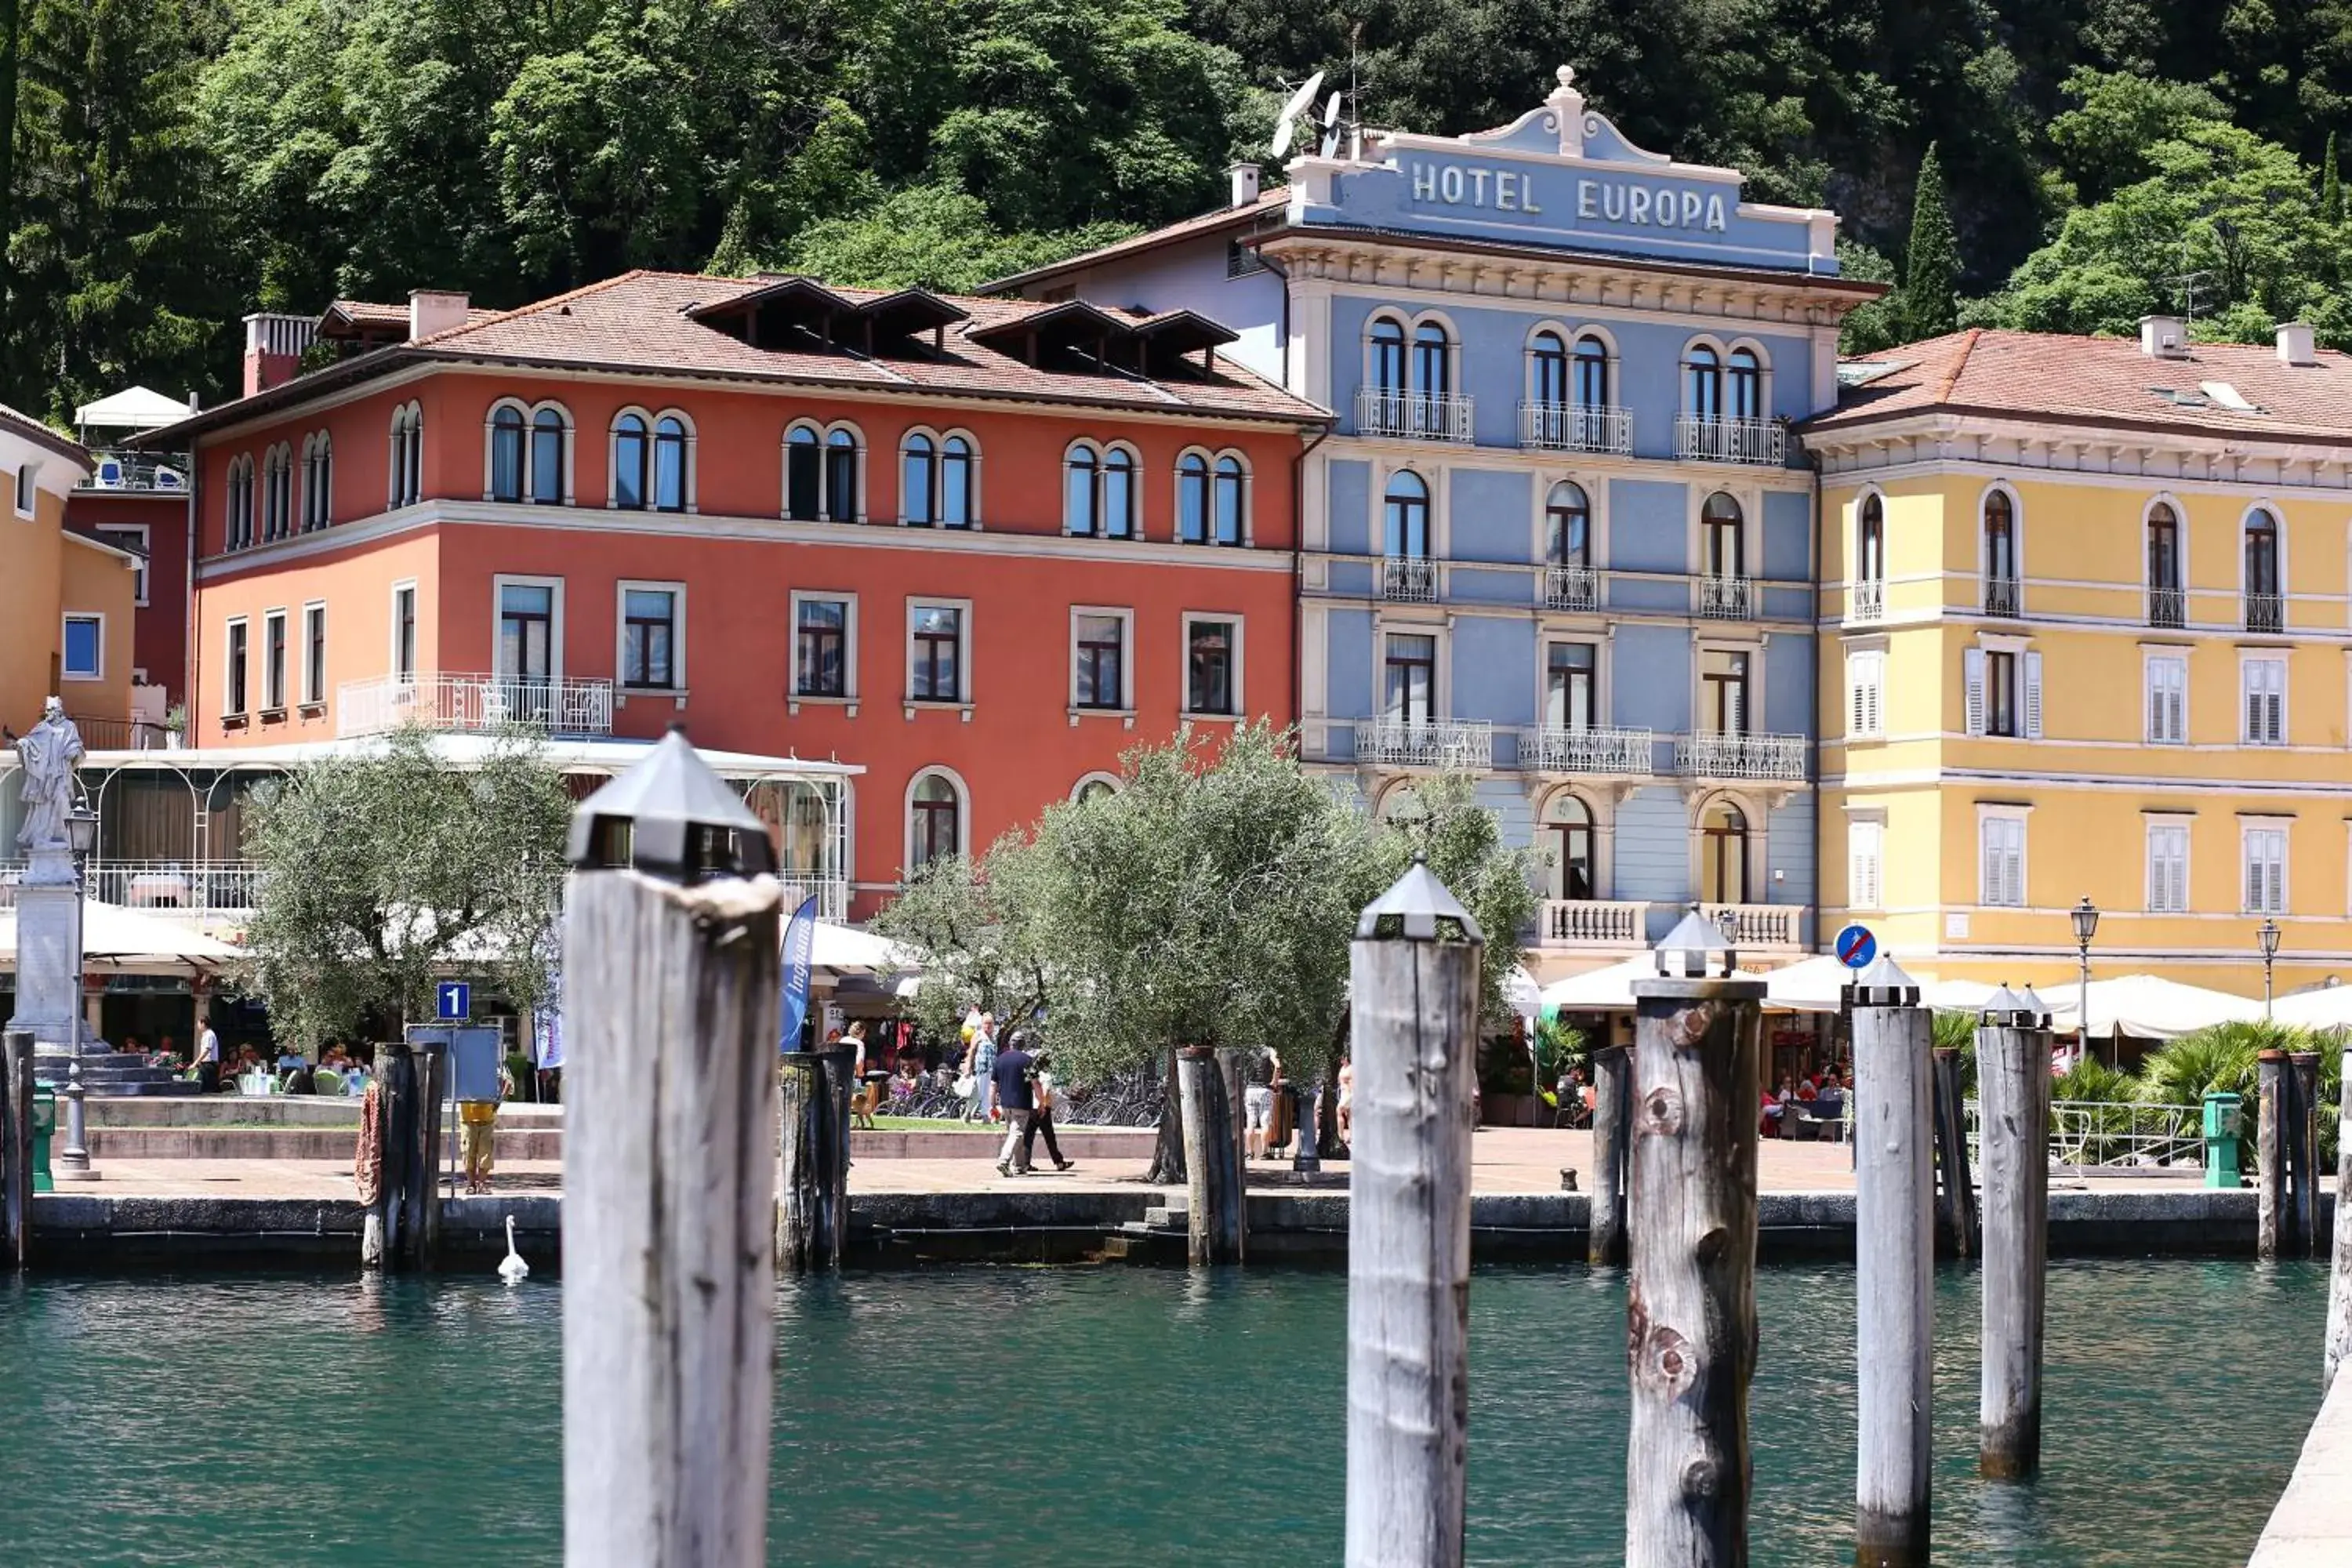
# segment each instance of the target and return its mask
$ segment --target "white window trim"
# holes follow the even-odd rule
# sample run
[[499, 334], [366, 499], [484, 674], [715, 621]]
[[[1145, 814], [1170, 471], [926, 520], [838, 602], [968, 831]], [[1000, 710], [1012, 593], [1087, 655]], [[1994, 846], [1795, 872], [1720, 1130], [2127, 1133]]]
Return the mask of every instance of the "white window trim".
[[37, 517], [38, 493], [37, 474], [42, 464], [37, 460], [26, 460], [20, 465], [16, 475], [12, 503], [16, 517], [30, 520]]
[[1595, 626], [1580, 613], [1555, 613], [1538, 619], [1533, 684], [1533, 707], [1538, 728], [1549, 728], [1549, 648], [1556, 644], [1582, 644], [1593, 648], [1594, 729], [1612, 728], [1612, 709], [1613, 662], [1613, 626]]
[[[1248, 713], [1245, 680], [1245, 617], [1238, 611], [1184, 611], [1181, 616], [1179, 692], [1182, 703], [1180, 719], [1233, 722], [1242, 721]], [[1198, 623], [1219, 623], [1230, 626], [1232, 636], [1230, 683], [1232, 711], [1225, 713], [1195, 710], [1190, 707], [1190, 651], [1192, 627]], [[1131, 698], [1131, 674], [1128, 675]]]
[[[1554, 488], [1563, 482], [1573, 484], [1586, 495], [1589, 568], [1601, 575], [1609, 558], [1608, 496], [1611, 487], [1607, 479], [1561, 467], [1548, 467], [1536, 470], [1533, 485], [1529, 560], [1541, 568], [1549, 568], [1548, 538], [1549, 500]], [[1605, 600], [1590, 611], [1539, 610], [1542, 616], [1595, 618], [1607, 614]], [[1434, 543], [1436, 530], [1433, 516], [1431, 533]], [[1538, 596], [1540, 602], [1543, 593], [1539, 580]]]
[[1706, 656], [1709, 653], [1739, 653], [1748, 656], [1748, 672], [1745, 688], [1745, 734], [1755, 735], [1771, 732], [1764, 721], [1768, 646], [1765, 635], [1760, 631], [1748, 636], [1710, 631], [1692, 638], [1689, 696], [1693, 733], [1716, 733], [1703, 730], [1698, 720], [1706, 707]]
[[957, 854], [969, 858], [971, 854], [971, 795], [967, 784], [956, 769], [936, 763], [917, 768], [910, 775], [902, 795], [902, 842], [900, 873], [902, 879], [913, 874], [914, 815], [913, 807], [916, 790], [923, 780], [936, 774], [950, 783], [955, 795], [957, 811]]
[[[106, 665], [106, 616], [100, 612], [67, 609], [60, 615], [59, 678], [61, 681], [102, 682], [105, 679]], [[89, 673], [76, 674], [66, 663], [65, 653], [68, 644], [66, 632], [73, 622], [87, 621], [94, 624], [97, 631], [96, 668]]]
[[[2194, 908], [2190, 879], [2193, 863], [2193, 839], [2194, 816], [2187, 813], [2150, 812], [2144, 814], [2144, 909], [2150, 914], [2182, 914]], [[2158, 831], [2179, 830], [2183, 836], [2180, 877], [2179, 907], [2159, 908], [2153, 895], [2156, 835]]]
[[152, 532], [148, 524], [101, 523], [94, 526], [94, 531], [100, 540], [110, 543], [116, 543], [119, 536], [136, 536], [138, 542], [135, 548], [141, 558], [134, 568], [134, 606], [150, 607], [149, 578], [152, 561], [149, 556]]
[[[229, 617], [224, 622], [222, 715], [226, 719], [245, 720], [251, 714], [250, 664], [252, 650], [249, 617], [239, 616]], [[241, 705], [236, 703], [241, 675], [246, 702]], [[240, 631], [244, 632], [242, 657], [236, 657]]]
[[386, 603], [388, 615], [385, 672], [394, 681], [404, 679], [400, 668], [400, 595], [404, 591], [410, 593], [418, 644], [414, 651], [416, 668], [411, 669], [405, 679], [414, 681], [422, 668], [424, 618], [421, 606], [421, 595], [416, 578], [396, 580], [391, 586]]
[[[1887, 732], [1885, 717], [1887, 651], [1883, 645], [1849, 647], [1846, 652], [1846, 708], [1847, 735], [1853, 739], [1883, 740]], [[1855, 722], [1855, 709], [1867, 706], [1862, 721]], [[1866, 705], [1858, 701], [1865, 689], [1870, 694]]]
[[[1706, 575], [1705, 505], [1717, 493], [1728, 496], [1738, 508], [1741, 577], [1751, 584], [1759, 582], [1762, 549], [1762, 488], [1729, 476], [1685, 487], [1685, 559], [1690, 565], [1692, 608], [1696, 612], [1699, 579]], [[1760, 604], [1750, 605], [1760, 615]]]
[[[1428, 552], [1425, 557], [1441, 574], [1442, 598], [1444, 563], [1450, 559], [1450, 466], [1438, 460], [1426, 460], [1418, 456], [1374, 464], [1367, 544], [1373, 562], [1387, 560], [1385, 514], [1389, 487], [1399, 475], [1410, 473], [1426, 489]], [[1538, 498], [1538, 528], [1540, 524], [1541, 498]]]
[[2189, 558], [2189, 514], [2180, 498], [2169, 490], [2159, 490], [2147, 497], [2142, 507], [2139, 521], [2139, 563], [2144, 592], [2154, 589], [2155, 585], [2151, 577], [2148, 542], [2153, 511], [2161, 504], [2171, 511], [2175, 521], [2177, 563], [2180, 570], [2179, 592], [2183, 595], [2185, 622], [2186, 599], [2190, 591], [2188, 568]]
[[[1847, 826], [1848, 909], [1881, 910], [1885, 906], [1885, 824], [1874, 818], [1850, 819]], [[1865, 863], [1869, 866], [1868, 888], [1864, 888], [1856, 868]]]
[[[964, 723], [971, 721], [975, 687], [972, 661], [974, 600], [938, 595], [909, 595], [906, 597], [902, 631], [902, 717], [910, 721], [919, 710], [960, 711]], [[918, 611], [929, 608], [954, 609], [959, 613], [957, 653], [960, 693], [956, 700], [918, 699], [913, 694], [916, 647], [914, 623]]]
[[[1978, 831], [1976, 847], [1978, 892], [1977, 906], [1985, 909], [2021, 909], [2030, 907], [2030, 832], [2028, 822], [2032, 806], [1980, 803], [1976, 807]], [[2014, 904], [1999, 902], [1990, 898], [1985, 881], [1985, 824], [1993, 821], [2015, 822], [2019, 828], [2019, 900]]]
[[[2143, 648], [2143, 674], [2142, 731], [2145, 743], [2155, 745], [2187, 745], [2189, 723], [2188, 671], [2190, 649], [2183, 646], [2168, 646]], [[2179, 733], [2168, 739], [2156, 734], [2154, 697], [2156, 692], [2155, 669], [2160, 664], [2176, 664], [2180, 671], [2180, 695]]]
[[282, 661], [276, 672], [278, 690], [270, 690], [272, 671], [271, 663], [272, 627], [278, 628], [278, 647], [291, 653], [290, 626], [288, 612], [283, 606], [264, 611], [260, 648], [262, 694], [258, 711], [262, 716], [281, 715], [289, 709], [287, 685], [289, 673]]
[[[2246, 816], [2240, 818], [2241, 852], [2238, 879], [2240, 913], [2251, 915], [2285, 916], [2292, 909], [2292, 817], [2271, 816]], [[2251, 837], [2256, 832], [2276, 833], [2281, 840], [2279, 893], [2276, 909], [2253, 908], [2246, 898], [2248, 876], [2251, 866]]]
[[321, 644], [325, 643], [327, 629], [327, 601], [320, 599], [305, 602], [302, 607], [300, 654], [299, 705], [308, 708], [320, 707], [326, 702], [324, 658], [320, 660], [320, 679], [317, 688], [313, 688], [310, 652], [314, 617]]
[[[2292, 731], [2292, 687], [2288, 654], [2284, 650], [2240, 650], [2240, 683], [2238, 698], [2238, 737], [2241, 746], [2284, 747], [2289, 744]], [[2251, 732], [2249, 707], [2251, 668], [2260, 664], [2279, 668], [2279, 732], [2277, 740], [2257, 740]]]
[[2006, 479], [1986, 483], [1977, 498], [1974, 513], [1978, 562], [1976, 610], [1982, 612], [1984, 584], [1990, 582], [1990, 553], [1985, 504], [1995, 491], [2003, 494], [2010, 502], [2011, 516], [2011, 552], [2014, 559], [2018, 616], [2027, 614], [2025, 601], [2028, 570], [2024, 561], [2026, 516], [2019, 492]]
[[[1131, 607], [1075, 605], [1070, 607], [1066, 645], [1067, 677], [1066, 691], [1068, 722], [1075, 729], [1082, 719], [1118, 717], [1126, 729], [1133, 729], [1136, 714], [1135, 693], [1137, 645], [1135, 611]], [[1109, 616], [1122, 621], [1121, 689], [1118, 708], [1080, 707], [1077, 697], [1078, 638], [1079, 620], [1086, 616]]]
[[1451, 721], [1451, 640], [1452, 618], [1436, 606], [1421, 605], [1418, 615], [1401, 605], [1375, 615], [1370, 656], [1371, 720], [1386, 723], [1386, 640], [1391, 636], [1420, 636], [1433, 638], [1435, 663], [1428, 723]]
[[1068, 799], [1078, 801], [1091, 785], [1099, 784], [1107, 786], [1115, 794], [1123, 788], [1123, 780], [1116, 773], [1096, 769], [1082, 774], [1073, 784]]
[[[616, 704], [625, 704], [628, 697], [674, 698], [676, 709], [684, 710], [688, 694], [687, 655], [687, 584], [677, 581], [619, 579], [614, 586], [614, 686]], [[667, 593], [672, 595], [671, 647], [672, 685], [666, 687], [625, 685], [621, 679], [626, 668], [626, 595], [633, 590]]]
[[2291, 598], [2288, 514], [2276, 500], [2267, 495], [2260, 495], [2247, 504], [2241, 513], [2235, 535], [2237, 580], [2241, 607], [2247, 591], [2245, 542], [2251, 521], [2256, 511], [2267, 512], [2273, 524], [2277, 551], [2276, 567], [2278, 594], [2282, 603], [2282, 633], [2288, 629], [2284, 606]]
[[565, 579], [561, 576], [499, 574], [493, 575], [488, 625], [491, 673], [495, 677], [507, 677], [513, 673], [496, 669], [501, 634], [503, 589], [509, 585], [551, 588], [551, 608], [549, 681], [559, 684], [564, 679], [565, 614]]
[[[787, 703], [788, 716], [797, 716], [803, 702], [843, 707], [847, 717], [856, 718], [861, 701], [858, 675], [859, 626], [858, 596], [855, 592], [807, 589], [792, 591], [789, 597], [790, 609]], [[835, 602], [845, 604], [844, 647], [845, 696], [805, 695], [801, 689], [800, 644], [798, 637], [801, 605], [805, 601]]]

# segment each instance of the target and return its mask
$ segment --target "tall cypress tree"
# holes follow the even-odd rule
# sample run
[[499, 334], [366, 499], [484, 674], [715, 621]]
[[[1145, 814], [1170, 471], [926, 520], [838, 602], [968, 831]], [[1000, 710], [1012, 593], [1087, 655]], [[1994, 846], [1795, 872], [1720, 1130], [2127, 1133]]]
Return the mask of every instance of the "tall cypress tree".
[[2320, 216], [2330, 225], [2342, 223], [2345, 216], [2344, 198], [2337, 162], [2336, 135], [2331, 129], [2326, 139], [2324, 155], [2320, 197]]
[[1916, 186], [1914, 216], [1906, 256], [1898, 321], [1906, 342], [1953, 331], [1957, 326], [1957, 281], [1958, 268], [1956, 237], [1948, 209], [1937, 144], [1930, 144], [1923, 160]]

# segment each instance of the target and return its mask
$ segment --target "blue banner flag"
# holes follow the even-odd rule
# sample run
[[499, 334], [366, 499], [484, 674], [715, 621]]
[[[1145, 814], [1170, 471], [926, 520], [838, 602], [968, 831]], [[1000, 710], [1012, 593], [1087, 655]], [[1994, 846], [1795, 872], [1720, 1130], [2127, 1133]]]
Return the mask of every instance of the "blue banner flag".
[[557, 1070], [564, 1067], [561, 1008], [552, 1004], [533, 1009], [533, 1023], [538, 1067], [542, 1070]]
[[797, 1051], [808, 1007], [817, 900], [814, 894], [807, 898], [788, 922], [782, 940], [782, 970], [780, 1052]]

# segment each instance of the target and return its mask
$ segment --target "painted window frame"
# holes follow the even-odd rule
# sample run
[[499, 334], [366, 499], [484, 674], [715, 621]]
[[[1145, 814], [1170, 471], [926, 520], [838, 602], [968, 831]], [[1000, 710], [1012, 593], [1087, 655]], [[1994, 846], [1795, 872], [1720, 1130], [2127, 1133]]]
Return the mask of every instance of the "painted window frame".
[[309, 710], [326, 704], [327, 667], [328, 605], [324, 599], [312, 599], [302, 604], [301, 667], [298, 695], [299, 705]]
[[247, 616], [227, 617], [224, 624], [222, 718], [242, 721], [250, 715], [250, 621]]
[[1855, 910], [1885, 910], [1885, 823], [1876, 816], [1853, 816], [1847, 821], [1847, 907]]
[[[2284, 649], [2240, 649], [2239, 716], [2238, 744], [2248, 747], [2280, 748], [2292, 744], [2292, 675], [2288, 652]], [[2267, 727], [2255, 722], [2254, 702], [2257, 695], [2252, 674], [2257, 668], [2276, 669], [2276, 692], [2260, 694], [2275, 700], [2275, 734], [2258, 733]]]
[[422, 475], [423, 454], [421, 401], [413, 399], [394, 409], [389, 426], [386, 510], [420, 503], [425, 494]]
[[[2165, 646], [2143, 648], [2143, 743], [2169, 746], [2187, 745], [2189, 733], [2190, 683], [2188, 677], [2191, 649], [2186, 647]], [[2163, 685], [2171, 686], [2171, 732], [2166, 733], [2164, 706], [2159, 700]], [[2159, 668], [2172, 670], [2178, 680], [2159, 684]]]
[[[2293, 818], [2273, 815], [2242, 814], [2240, 817], [2239, 911], [2242, 915], [2286, 916], [2292, 911]], [[2266, 898], [2253, 898], [2254, 850], [2256, 837], [2276, 840], [2275, 888], [2264, 889]]]
[[134, 552], [140, 557], [134, 566], [134, 607], [144, 608], [150, 605], [149, 589], [151, 526], [143, 523], [110, 523], [93, 525], [92, 533], [100, 541]]
[[12, 502], [16, 517], [32, 521], [37, 518], [38, 490], [37, 475], [42, 464], [39, 459], [27, 459], [19, 466], [15, 476]]
[[[2030, 805], [1979, 802], [1976, 808], [1977, 830], [1976, 852], [1978, 886], [1977, 906], [1985, 909], [2030, 909], [2031, 861]], [[1994, 896], [2007, 889], [1992, 886], [1987, 876], [1991, 847], [1986, 829], [1994, 823], [2014, 826], [2016, 842], [2016, 898], [2012, 900]]]
[[[797, 713], [797, 705], [803, 702], [845, 705], [850, 717], [855, 717], [860, 699], [858, 674], [859, 595], [849, 591], [811, 588], [793, 590], [789, 596], [791, 645], [789, 653], [787, 701], [789, 712]], [[805, 603], [839, 604], [843, 605], [842, 650], [843, 691], [837, 694], [807, 691], [803, 688], [804, 668], [801, 643], [801, 611]]]
[[[614, 585], [614, 684], [616, 692], [629, 696], [674, 697], [682, 704], [688, 694], [688, 584], [676, 580], [617, 579]], [[633, 592], [667, 594], [670, 597], [669, 640], [670, 681], [666, 685], [627, 680], [629, 667], [628, 633], [628, 595]]]
[[[1067, 670], [1066, 700], [1073, 726], [1082, 717], [1120, 717], [1131, 721], [1136, 712], [1135, 698], [1137, 647], [1136, 611], [1130, 606], [1072, 605], [1068, 616], [1066, 648]], [[1097, 617], [1111, 618], [1120, 623], [1118, 690], [1117, 706], [1080, 702], [1080, 626], [1083, 620]]]
[[[421, 663], [421, 628], [420, 591], [416, 578], [396, 580], [390, 585], [388, 602], [388, 623], [387, 671], [394, 680], [414, 684]], [[404, 650], [402, 645], [404, 630], [409, 646]], [[404, 595], [406, 611], [404, 625]]]
[[[2193, 816], [2186, 813], [2144, 812], [2144, 864], [2143, 909], [2149, 914], [2186, 914], [2193, 908], [2190, 877], [2194, 862]], [[2165, 864], [2159, 856], [2159, 838], [2178, 836], [2178, 858], [2168, 877], [2160, 868]], [[2177, 884], [2168, 888], [2162, 884], [2168, 880]]]
[[916, 863], [916, 795], [925, 780], [936, 777], [948, 784], [953, 795], [955, 843], [949, 858], [968, 856], [971, 840], [971, 795], [968, 785], [956, 770], [942, 763], [929, 763], [918, 768], [910, 774], [902, 801], [902, 878], [910, 878], [923, 868]]
[[[66, 609], [60, 615], [60, 626], [58, 678], [61, 682], [102, 682], [106, 677], [106, 616], [101, 612]], [[77, 671], [68, 662], [72, 628], [78, 623], [91, 626], [94, 637], [94, 664], [85, 672]]]
[[1987, 613], [1990, 585], [1997, 581], [1993, 570], [1990, 510], [1991, 499], [1997, 494], [2005, 500], [2009, 513], [2009, 552], [2011, 558], [2011, 572], [2006, 580], [2013, 590], [2014, 616], [2000, 618], [2021, 618], [2026, 615], [2027, 569], [2024, 563], [2026, 523], [2025, 509], [2016, 487], [2004, 478], [1987, 483], [1979, 492], [1974, 511], [1978, 558], [1979, 594], [1976, 609]]
[[[908, 712], [924, 708], [970, 710], [974, 707], [974, 672], [972, 666], [975, 603], [971, 598], [925, 595], [912, 595], [906, 596], [902, 637], [903, 701]], [[958, 616], [955, 643], [957, 689], [952, 697], [916, 696], [919, 644], [915, 631], [919, 612], [934, 609], [953, 610]]]
[[1885, 710], [1889, 649], [1883, 642], [1848, 647], [1845, 651], [1846, 733], [1852, 739], [1880, 741], [1886, 739]]
[[566, 579], [561, 575], [521, 574], [496, 574], [492, 575], [489, 611], [490, 674], [494, 681], [519, 680], [530, 678], [497, 668], [502, 643], [504, 590], [509, 586], [550, 588], [549, 669], [546, 679], [551, 687], [560, 687], [565, 678], [566, 599]]
[[[1186, 720], [1239, 721], [1248, 714], [1245, 680], [1245, 617], [1240, 611], [1187, 610], [1181, 614], [1180, 718]], [[1229, 708], [1223, 711], [1194, 708], [1192, 667], [1193, 627], [1201, 624], [1225, 625], [1230, 628], [1227, 677]]]
[[289, 611], [283, 606], [264, 610], [261, 657], [262, 665], [262, 702], [259, 711], [262, 718], [281, 717], [289, 710], [289, 685], [287, 661], [290, 634]]

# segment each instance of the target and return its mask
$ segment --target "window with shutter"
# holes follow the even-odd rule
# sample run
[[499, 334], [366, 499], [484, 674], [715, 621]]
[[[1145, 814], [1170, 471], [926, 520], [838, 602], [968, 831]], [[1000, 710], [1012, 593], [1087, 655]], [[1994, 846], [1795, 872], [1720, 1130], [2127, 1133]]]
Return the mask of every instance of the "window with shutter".
[[1987, 816], [1980, 818], [1981, 874], [1980, 902], [1990, 906], [2021, 907], [2024, 904], [2025, 823], [2021, 816]]
[[2181, 743], [2185, 742], [2185, 659], [2175, 656], [2150, 658], [2146, 666], [2147, 705], [2147, 739], [2153, 743]]
[[1849, 906], [1859, 909], [1877, 909], [1881, 903], [1883, 826], [1874, 822], [1859, 822], [1849, 825]]
[[1849, 704], [1849, 732], [1856, 737], [1874, 737], [1883, 733], [1884, 654], [1875, 650], [1853, 653], [1848, 657]]
[[2188, 828], [2179, 824], [2153, 823], [2147, 830], [2147, 908], [2152, 912], [2181, 912], [2187, 910], [2186, 884]]
[[2042, 733], [2042, 655], [2036, 651], [2028, 650], [2023, 654], [2021, 663], [2023, 692], [2023, 733], [2028, 738], [2039, 738]]
[[2279, 745], [2284, 743], [2284, 706], [2286, 667], [2283, 658], [2247, 658], [2241, 668], [2244, 713], [2242, 741], [2252, 745]]
[[2245, 912], [2273, 915], [2286, 913], [2285, 887], [2286, 831], [2279, 827], [2250, 827], [2244, 830], [2242, 854], [2244, 865]]
[[1982, 735], [1986, 731], [1985, 678], [1985, 652], [1979, 648], [1967, 648], [1963, 657], [1965, 725], [1967, 734]]

